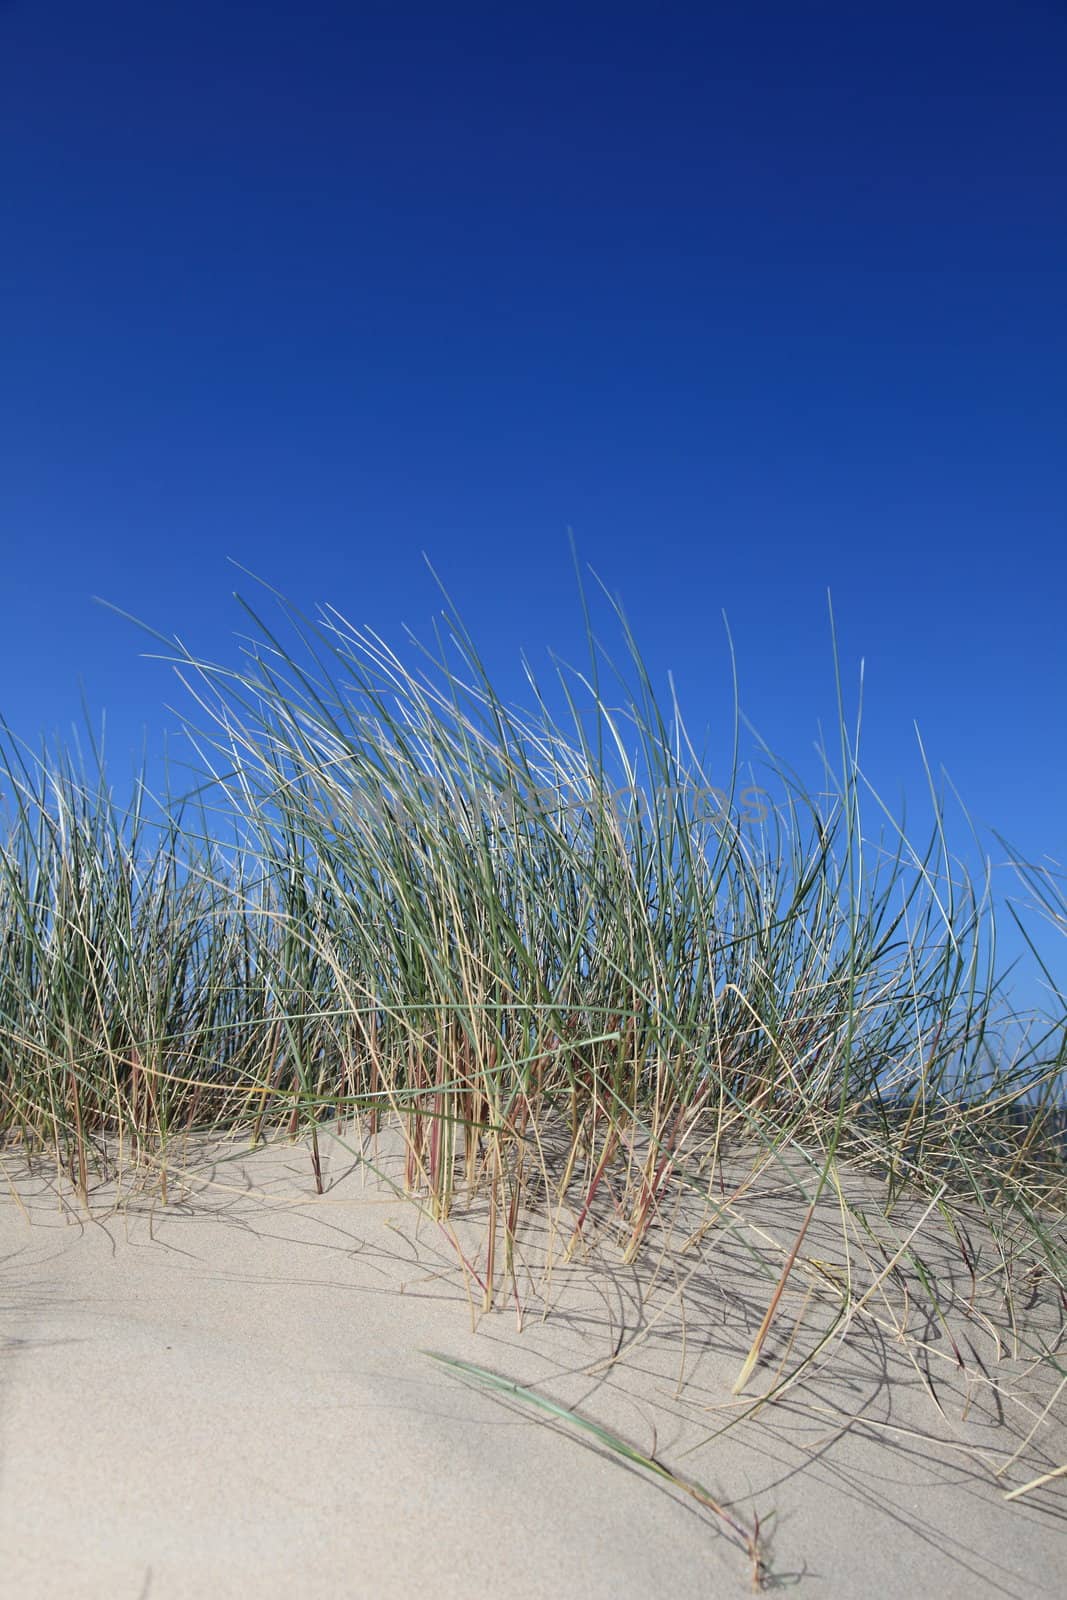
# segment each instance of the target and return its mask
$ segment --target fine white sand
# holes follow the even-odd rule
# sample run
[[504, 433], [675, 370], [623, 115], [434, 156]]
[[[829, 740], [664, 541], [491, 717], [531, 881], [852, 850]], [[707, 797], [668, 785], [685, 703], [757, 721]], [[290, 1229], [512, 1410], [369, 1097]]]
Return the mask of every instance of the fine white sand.
[[[1005, 1493], [1067, 1462], [1067, 1432], [1056, 1370], [1033, 1359], [1063, 1337], [1059, 1291], [1037, 1278], [1019, 1291], [1013, 1321], [995, 1296], [983, 1303], [982, 1274], [994, 1261], [976, 1232], [977, 1287], [934, 1212], [911, 1200], [892, 1217], [897, 1236], [919, 1222], [913, 1246], [939, 1274], [944, 1322], [905, 1296], [904, 1262], [842, 1329], [834, 1272], [875, 1275], [861, 1253], [845, 1248], [833, 1193], [815, 1219], [756, 1371], [740, 1399], [730, 1393], [805, 1207], [786, 1174], [768, 1171], [684, 1253], [685, 1218], [656, 1232], [636, 1267], [605, 1237], [597, 1251], [542, 1272], [551, 1242], [528, 1230], [516, 1281], [525, 1325], [504, 1282], [492, 1313], [474, 1316], [464, 1272], [445, 1230], [369, 1174], [355, 1133], [322, 1141], [325, 1194], [315, 1195], [306, 1147], [275, 1144], [250, 1156], [236, 1147], [185, 1151], [165, 1208], [143, 1193], [97, 1189], [88, 1210], [9, 1152], [0, 1160], [0, 1594], [21, 1600], [346, 1600], [350, 1597], [695, 1597], [746, 1593], [753, 1568], [735, 1534], [710, 1511], [519, 1401], [471, 1389], [423, 1353], [429, 1349], [478, 1364], [581, 1412], [704, 1486], [745, 1527], [761, 1520], [770, 1587], [812, 1597], [1037, 1596], [1067, 1593], [1067, 1477], [1009, 1501]], [[759, 1402], [805, 1351], [815, 1353], [808, 1375], [772, 1401]], [[454, 1223], [472, 1268], [485, 1267], [476, 1218]]]

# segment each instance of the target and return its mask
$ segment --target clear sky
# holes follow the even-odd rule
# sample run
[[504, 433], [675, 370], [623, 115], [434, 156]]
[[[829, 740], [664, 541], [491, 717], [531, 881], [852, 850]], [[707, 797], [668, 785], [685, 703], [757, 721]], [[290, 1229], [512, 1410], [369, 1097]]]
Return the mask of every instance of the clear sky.
[[133, 628], [91, 602], [98, 594], [214, 658], [235, 656], [234, 557], [307, 606], [326, 601], [397, 642], [404, 622], [425, 637], [440, 602], [420, 552], [439, 568], [504, 693], [520, 693], [519, 651], [581, 656], [582, 627], [567, 537], [623, 601], [660, 688], [671, 669], [691, 725], [721, 737], [730, 701], [724, 609], [735, 639], [745, 712], [782, 756], [802, 767], [835, 707], [825, 591], [832, 590], [848, 684], [866, 658], [866, 765], [889, 799], [923, 800], [913, 722], [981, 825], [998, 827], [1032, 855], [1067, 861], [1064, 608], [1067, 484], [1067, 11], [1060, 0], [979, 3], [511, 4], [0, 0], [0, 541], [0, 712], [27, 738], [77, 722], [82, 682], [94, 717], [106, 708], [117, 774], [146, 729], [156, 742], [177, 692]]

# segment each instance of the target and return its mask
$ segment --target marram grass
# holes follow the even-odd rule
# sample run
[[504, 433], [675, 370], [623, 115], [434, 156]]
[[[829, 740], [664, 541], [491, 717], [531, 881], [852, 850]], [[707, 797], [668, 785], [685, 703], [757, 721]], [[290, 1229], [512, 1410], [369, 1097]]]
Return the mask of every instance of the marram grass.
[[[311, 623], [281, 602], [290, 644], [254, 613], [239, 666], [215, 666], [168, 645], [193, 706], [187, 729], [199, 768], [184, 797], [152, 797], [144, 781], [120, 804], [99, 763], [90, 777], [66, 753], [33, 755], [7, 737], [0, 774], [6, 820], [0, 855], [0, 1135], [7, 1149], [50, 1160], [86, 1202], [93, 1181], [151, 1169], [166, 1193], [169, 1148], [186, 1132], [308, 1135], [318, 1182], [317, 1128], [355, 1118], [404, 1130], [407, 1185], [439, 1220], [479, 1200], [487, 1218], [478, 1282], [484, 1303], [514, 1293], [514, 1247], [523, 1214], [541, 1207], [573, 1252], [606, 1205], [622, 1256], [634, 1259], [680, 1189], [712, 1194], [717, 1163], [732, 1149], [804, 1161], [811, 1178], [736, 1391], [750, 1382], [821, 1192], [847, 1164], [878, 1176], [888, 1218], [904, 1194], [938, 1207], [967, 1255], [962, 1217], [978, 1217], [1000, 1243], [1003, 1292], [1009, 1299], [1024, 1262], [1064, 1286], [1066, 1008], [1062, 997], [1020, 1031], [995, 970], [995, 909], [987, 880], [975, 883], [952, 853], [939, 799], [928, 839], [914, 846], [865, 782], [838, 683], [839, 729], [817, 798], [769, 754], [760, 785], [735, 770], [716, 788], [693, 748], [677, 705], [662, 709], [623, 616], [628, 671], [617, 672], [592, 637], [587, 672], [560, 671], [552, 692], [565, 721], [530, 676], [531, 715], [503, 704], [456, 616], [415, 668], [329, 608]], [[1053, 936], [1067, 928], [1058, 877], [1021, 864], [1020, 874]]]

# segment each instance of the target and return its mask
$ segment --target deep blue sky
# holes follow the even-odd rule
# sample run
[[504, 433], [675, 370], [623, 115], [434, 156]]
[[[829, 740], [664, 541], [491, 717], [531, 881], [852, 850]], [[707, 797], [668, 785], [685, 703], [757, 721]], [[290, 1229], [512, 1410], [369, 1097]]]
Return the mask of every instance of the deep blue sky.
[[723, 738], [730, 691], [721, 611], [735, 634], [745, 710], [781, 755], [803, 766], [834, 699], [825, 592], [832, 588], [848, 683], [865, 657], [867, 766], [890, 798], [923, 799], [912, 721], [976, 815], [1035, 854], [1066, 860], [1063, 621], [1067, 492], [1067, 12], [1060, 2], [715, 5], [225, 4], [12, 0], [0, 5], [0, 371], [0, 709], [23, 736], [79, 719], [80, 678], [95, 716], [106, 707], [118, 773], [146, 728], [158, 741], [175, 690], [133, 629], [91, 602], [96, 593], [214, 657], [234, 657], [233, 556], [309, 607], [324, 600], [397, 642], [403, 622], [424, 636], [440, 603], [420, 552], [440, 569], [505, 693], [519, 692], [518, 651], [581, 656], [581, 620], [566, 535], [623, 601], [660, 686], [671, 668], [693, 727]]

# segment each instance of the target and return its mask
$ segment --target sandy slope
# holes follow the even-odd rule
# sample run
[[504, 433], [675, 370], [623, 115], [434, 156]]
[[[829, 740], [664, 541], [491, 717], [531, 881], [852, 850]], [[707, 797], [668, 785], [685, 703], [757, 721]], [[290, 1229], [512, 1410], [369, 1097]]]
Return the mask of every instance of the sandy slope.
[[[791, 1236], [803, 1206], [779, 1174], [749, 1191], [746, 1233], [720, 1223], [688, 1254], [650, 1252], [636, 1269], [608, 1246], [593, 1260], [557, 1264], [547, 1288], [538, 1274], [545, 1245], [531, 1236], [518, 1286], [527, 1316], [520, 1334], [512, 1302], [473, 1323], [462, 1272], [442, 1230], [367, 1176], [349, 1139], [325, 1147], [326, 1194], [315, 1196], [303, 1149], [188, 1154], [191, 1175], [165, 1208], [96, 1192], [90, 1217], [6, 1155], [0, 1180], [0, 1595], [24, 1600], [346, 1599], [357, 1596], [678, 1597], [745, 1594], [752, 1568], [737, 1540], [711, 1513], [517, 1404], [469, 1389], [422, 1353], [429, 1348], [481, 1364], [573, 1406], [706, 1485], [743, 1524], [761, 1518], [772, 1587], [814, 1597], [1035, 1596], [1067, 1592], [1067, 1479], [1008, 1503], [1004, 1492], [1067, 1460], [1061, 1403], [999, 1479], [996, 1475], [1056, 1395], [1048, 1367], [1027, 1377], [1028, 1351], [1059, 1337], [1063, 1315], [1055, 1294], [1034, 1283], [1018, 1338], [991, 1301], [987, 1324], [945, 1304], [965, 1365], [961, 1372], [938, 1319], [909, 1320], [909, 1341], [897, 1336], [903, 1294], [883, 1283], [845, 1332], [832, 1333], [808, 1380], [752, 1411], [780, 1366], [832, 1330], [841, 1305], [832, 1277], [847, 1264], [832, 1201], [806, 1245], [823, 1267], [798, 1266], [759, 1370], [740, 1401], [730, 1391], [773, 1285], [751, 1248]], [[940, 1270], [966, 1300], [973, 1291], [957, 1251], [946, 1251]], [[928, 1221], [923, 1260], [940, 1244]]]

